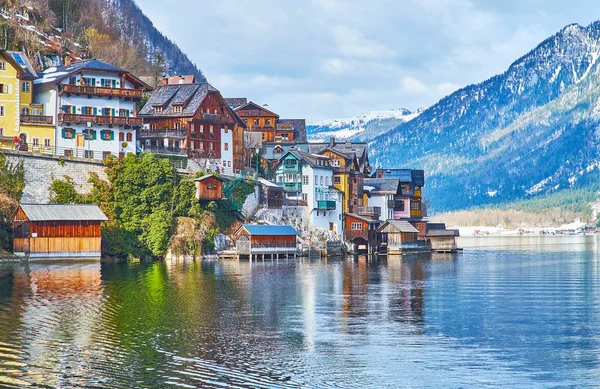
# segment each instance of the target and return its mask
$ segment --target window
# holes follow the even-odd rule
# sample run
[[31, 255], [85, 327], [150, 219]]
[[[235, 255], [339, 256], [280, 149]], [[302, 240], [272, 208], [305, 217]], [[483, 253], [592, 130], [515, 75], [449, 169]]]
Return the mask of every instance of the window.
[[269, 126], [271, 125], [271, 120], [270, 119], [266, 119], [266, 125]]
[[354, 231], [360, 231], [364, 228], [363, 227], [362, 223], [358, 222], [353, 222], [351, 225], [351, 229]]
[[73, 85], [77, 84], [77, 78], [75, 77], [70, 77], [69, 80], [69, 84]]
[[38, 147], [39, 147], [40, 143], [40, 139], [38, 138], [32, 138], [32, 142], [33, 146]]
[[132, 133], [127, 133], [126, 138], [127, 142], [132, 142]]
[[178, 105], [173, 107], [174, 113], [181, 113], [183, 109], [182, 105]]
[[120, 132], [119, 135], [119, 141], [122, 142], [125, 140], [125, 134], [122, 132]]
[[254, 124], [255, 126], [259, 126], [260, 124], [259, 119], [254, 119]]
[[320, 184], [322, 187], [323, 183], [323, 178], [325, 177], [321, 176], [320, 177]]
[[6, 69], [6, 62], [4, 61], [0, 61], [0, 71], [5, 71]]
[[102, 87], [111, 88], [109, 87], [115, 88], [116, 86], [116, 80], [110, 79], [101, 79], [100, 82]]
[[227, 151], [228, 151], [228, 143], [225, 143], [224, 146], [224, 150]]
[[0, 106], [0, 117], [4, 117], [5, 115], [5, 106], [1, 105]]
[[283, 150], [282, 149], [281, 147], [277, 146], [274, 151], [276, 152], [274, 153], [281, 154]]
[[84, 154], [84, 158], [89, 159], [93, 159], [94, 157], [94, 152], [91, 150], [85, 150]]
[[264, 142], [266, 138], [265, 133], [262, 133], [262, 139]]
[[176, 130], [177, 130], [181, 129], [181, 123], [179, 122], [175, 122], [175, 125], [174, 126]]
[[314, 177], [314, 184], [317, 185], [318, 181], [318, 177], [316, 174]]
[[110, 116], [111, 114], [111, 108], [102, 108], [101, 111], [103, 116]]
[[85, 86], [95, 86], [96, 83], [95, 78], [93, 78], [83, 77], [83, 81]]
[[70, 149], [66, 150], [64, 150], [64, 156], [66, 157], [70, 157], [68, 158], [72, 157], [72, 150]]
[[75, 132], [73, 128], [64, 128], [62, 131], [62, 137], [65, 139], [74, 139], [74, 136]]
[[23, 83], [22, 81], [22, 92], [26, 93], [30, 93], [30, 83], [28, 81], [24, 81]]
[[104, 159], [108, 158], [111, 154], [112, 153], [108, 151], [104, 151], [103, 153], [102, 151], [102, 159]]
[[8, 89], [6, 84], [0, 83], [0, 94], [4, 94], [8, 93]]
[[335, 167], [339, 167], [340, 165], [340, 161], [338, 159], [335, 159], [331, 160], [331, 166]]
[[30, 111], [29, 108], [25, 107], [26, 108], [22, 108], [21, 114], [25, 116], [26, 116], [30, 115]]
[[231, 161], [228, 161], [228, 167], [231, 167]]
[[105, 141], [110, 141], [112, 137], [111, 134], [112, 131], [108, 130], [102, 130], [101, 133], [101, 139]]
[[0, 136], [4, 136], [4, 128], [0, 128]]
[[210, 125], [209, 129], [210, 135], [211, 136], [215, 137], [214, 136], [214, 129], [213, 125]]
[[217, 113], [217, 109], [214, 109], [213, 113], [216, 115]]
[[85, 135], [85, 139], [88, 140], [96, 140], [96, 131], [92, 129], [85, 129], [81, 132]]
[[302, 179], [303, 181], [302, 180], [303, 185], [308, 185], [309, 183], [309, 177], [308, 175], [304, 175]]
[[157, 114], [162, 113], [163, 109], [162, 107], [158, 106], [156, 107], [154, 107], [154, 113]]
[[49, 138], [44, 138], [44, 147], [51, 147], [51, 139]]
[[40, 116], [41, 114], [41, 110], [38, 108], [33, 108], [31, 112], [32, 114], [32, 115], [36, 116]]
[[302, 193], [302, 199], [305, 201], [309, 200], [308, 199], [308, 194], [306, 193]]
[[327, 175], [325, 178], [325, 185], [328, 186], [329, 186], [329, 179]]
[[[91, 107], [82, 107], [81, 110], [83, 115], [92, 115], [93, 113], [93, 108]], [[104, 109], [103, 110], [104, 112]]]

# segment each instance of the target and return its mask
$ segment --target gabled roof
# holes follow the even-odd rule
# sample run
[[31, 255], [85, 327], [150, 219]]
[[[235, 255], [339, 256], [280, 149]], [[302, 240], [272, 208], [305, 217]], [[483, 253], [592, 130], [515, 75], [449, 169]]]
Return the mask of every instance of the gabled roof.
[[399, 189], [400, 181], [397, 179], [390, 179], [368, 178], [364, 178], [364, 186], [369, 186], [375, 188], [370, 192], [374, 193], [391, 194], [395, 194], [400, 192]]
[[283, 124], [282, 125], [288, 124], [292, 127], [294, 134], [294, 138], [296, 142], [306, 141], [306, 119], [277, 119], [277, 125]]
[[356, 219], [369, 223], [381, 223], [384, 222], [378, 219], [373, 219], [363, 216], [351, 213], [346, 213], [345, 215], [349, 216]]
[[186, 84], [191, 84], [195, 83], [195, 76], [193, 75], [175, 75], [177, 76], [172, 76], [166, 79], [169, 85]]
[[239, 228], [243, 228], [248, 231], [250, 235], [255, 236], [297, 236], [298, 234], [296, 230], [292, 227], [288, 225], [252, 225], [246, 224]]
[[67, 204], [21, 204], [20, 206], [30, 221], [107, 221], [108, 219], [97, 205]]
[[8, 51], [8, 52], [23, 71], [22, 79], [33, 80], [37, 78], [37, 74], [31, 63], [25, 53], [18, 51]]
[[[188, 84], [166, 85], [159, 86], [152, 94], [146, 104], [140, 111], [138, 116], [161, 117], [193, 117], [195, 113], [199, 110], [208, 93], [213, 92], [218, 92], [218, 90], [208, 83], [200, 83], [198, 84]], [[175, 105], [185, 105], [182, 111], [176, 113], [173, 107]], [[163, 107], [162, 113], [154, 113], [154, 107]]]
[[287, 155], [292, 155], [298, 160], [303, 163], [307, 164], [309, 166], [314, 168], [333, 169], [329, 164], [325, 165], [319, 165], [316, 160], [329, 160], [329, 158], [325, 156], [307, 154], [299, 150], [289, 150], [282, 154], [278, 161], [275, 165], [276, 168], [282, 163]]
[[[261, 155], [264, 159], [271, 160], [275, 160], [279, 159], [283, 156], [286, 151], [291, 150], [299, 150], [304, 152], [308, 152], [308, 143], [283, 142], [279, 143], [271, 142], [265, 142], [261, 151]], [[275, 149], [279, 146], [282, 150], [282, 153], [275, 153]]]
[[274, 117], [279, 118], [279, 115], [269, 110], [264, 107], [257, 104], [251, 101], [234, 109], [238, 114], [242, 113], [239, 111], [244, 111], [250, 109], [263, 111], [268, 114], [271, 115], [276, 116]]
[[153, 89], [149, 85], [125, 70], [97, 59], [90, 59], [71, 63], [69, 66], [52, 67], [46, 70], [42, 73], [42, 77], [35, 80], [35, 84], [56, 84], [69, 77], [83, 70], [105, 72], [123, 74], [134, 83], [147, 90]]
[[214, 178], [222, 182], [225, 182], [226, 180], [219, 176], [212, 174], [208, 174], [194, 180], [195, 182], [199, 182], [205, 180], [209, 178]]
[[456, 237], [460, 236], [459, 231], [460, 230], [453, 229], [449, 230], [445, 229], [431, 229], [433, 230], [428, 230], [426, 234], [427, 237]]
[[405, 233], [418, 233], [419, 231], [411, 224], [407, 221], [403, 220], [388, 220], [383, 224], [379, 227], [378, 231], [384, 230], [389, 226], [394, 230], [398, 232]]
[[364, 142], [336, 142], [334, 138], [327, 142], [309, 143], [309, 153], [321, 153], [328, 149], [336, 152], [339, 154], [348, 158], [356, 158], [356, 162], [358, 165], [358, 169], [361, 173], [370, 174], [370, 167], [368, 159], [368, 145]]
[[17, 63], [14, 57], [8, 51], [4, 50], [0, 50], [0, 57], [4, 58], [7, 62], [8, 62], [16, 69], [19, 76], [19, 78], [23, 76], [24, 72], [24, 70], [19, 63]]
[[374, 177], [378, 174], [383, 174], [385, 178], [395, 178], [399, 179], [402, 183], [411, 183], [414, 185], [425, 186], [424, 170], [399, 169], [395, 168], [391, 169], [378, 168], [373, 175]]

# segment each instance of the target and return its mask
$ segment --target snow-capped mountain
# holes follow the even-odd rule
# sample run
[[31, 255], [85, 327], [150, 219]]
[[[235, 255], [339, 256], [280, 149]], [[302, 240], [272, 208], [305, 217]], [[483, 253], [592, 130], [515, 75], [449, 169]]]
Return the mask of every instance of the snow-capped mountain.
[[398, 109], [394, 110], [374, 111], [359, 115], [359, 116], [326, 120], [307, 126], [307, 136], [309, 140], [316, 141], [320, 141], [334, 137], [341, 140], [367, 140], [383, 134], [403, 123], [413, 119], [419, 115], [421, 111], [412, 112], [406, 109]]
[[421, 113], [418, 117], [373, 140], [371, 164], [381, 166], [424, 168], [427, 175], [426, 196], [430, 198], [435, 210], [450, 210], [537, 196], [567, 188], [586, 186], [600, 178], [600, 71], [600, 21], [587, 26], [569, 25], [511, 65], [507, 71], [479, 84], [468, 86], [450, 95]]

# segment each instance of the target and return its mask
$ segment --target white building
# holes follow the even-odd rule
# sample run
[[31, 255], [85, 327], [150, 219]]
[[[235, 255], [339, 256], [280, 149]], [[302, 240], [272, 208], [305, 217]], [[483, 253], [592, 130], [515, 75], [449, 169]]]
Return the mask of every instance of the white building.
[[149, 86], [128, 72], [124, 70], [98, 60], [93, 59], [74, 63], [66, 67], [50, 68], [45, 71], [42, 77], [34, 81], [36, 90], [35, 103], [42, 104], [44, 113], [54, 116], [54, 123], [57, 123], [55, 133], [55, 153], [67, 156], [96, 159], [102, 159], [110, 155], [123, 156], [127, 153], [136, 153], [136, 131], [142, 127], [143, 120], [137, 117], [136, 102], [140, 101], [144, 90], [150, 90]]
[[233, 161], [233, 130], [232, 130], [225, 127], [221, 129], [221, 146], [222, 170], [222, 174], [230, 176], [234, 176]]
[[330, 159], [325, 156], [308, 154], [297, 151], [288, 151], [278, 162], [275, 168], [276, 184], [284, 188], [284, 205], [296, 205], [306, 207], [305, 220], [307, 229], [318, 228], [333, 231], [340, 237], [343, 233], [342, 200], [342, 192], [333, 187], [333, 169], [330, 165]]

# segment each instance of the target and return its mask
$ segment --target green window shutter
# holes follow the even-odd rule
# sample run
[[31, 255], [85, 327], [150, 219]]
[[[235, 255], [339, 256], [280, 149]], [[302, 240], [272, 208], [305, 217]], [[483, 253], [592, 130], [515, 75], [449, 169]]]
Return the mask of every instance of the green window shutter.
[[96, 86], [96, 79], [94, 78], [92, 78], [91, 81], [92, 86]]
[[126, 110], [126, 117], [129, 117], [130, 115], [130, 110]]
[[110, 134], [110, 140], [113, 141], [114, 139], [114, 131], [111, 131]]
[[76, 108], [75, 106], [71, 106], [71, 112], [72, 114], [76, 114]]
[[112, 87], [115, 88], [116, 88], [116, 80], [113, 79], [112, 82]]
[[90, 135], [90, 139], [92, 140], [96, 140], [96, 131], [94, 130], [92, 130]]
[[116, 116], [116, 111], [113, 107], [112, 112], [112, 116]]
[[62, 128], [62, 138], [65, 139], [66, 139], [66, 129], [64, 128]]
[[67, 105], [63, 105], [62, 108], [62, 112], [65, 113], [67, 112]]
[[96, 116], [97, 116], [97, 107], [93, 107], [93, 115]]

